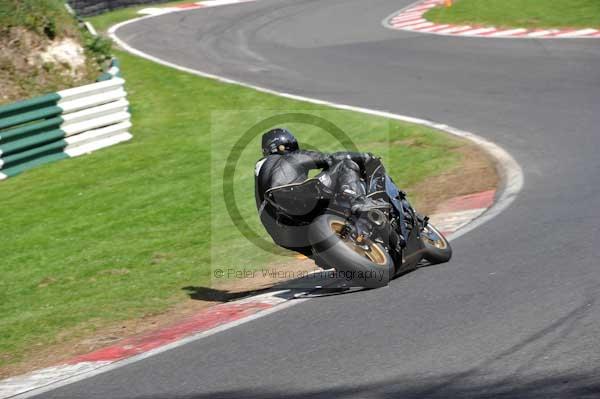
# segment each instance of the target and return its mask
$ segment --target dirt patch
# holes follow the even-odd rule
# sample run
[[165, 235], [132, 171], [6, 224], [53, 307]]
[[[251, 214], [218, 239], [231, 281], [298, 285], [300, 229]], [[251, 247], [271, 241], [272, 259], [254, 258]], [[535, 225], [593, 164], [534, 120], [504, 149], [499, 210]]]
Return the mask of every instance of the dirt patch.
[[64, 39], [50, 43], [39, 56], [44, 63], [49, 63], [63, 65], [67, 67], [63, 72], [68, 74], [73, 77], [77, 78], [81, 73], [86, 62], [86, 60], [83, 47], [73, 39], [69, 38], [64, 38]]
[[[318, 269], [311, 260], [298, 256], [297, 258], [283, 264], [270, 264], [264, 268], [272, 273], [258, 273], [249, 278], [238, 278], [219, 282], [209, 286], [194, 286], [182, 287], [189, 297], [181, 302], [179, 297], [173, 299], [179, 302], [166, 311], [156, 314], [148, 314], [140, 318], [109, 324], [99, 321], [91, 321], [76, 328], [65, 331], [57, 337], [59, 344], [48, 346], [34, 346], [31, 351], [24, 356], [25, 361], [0, 368], [0, 378], [22, 374], [28, 371], [54, 365], [74, 357], [115, 343], [122, 339], [173, 324], [215, 304], [236, 300], [268, 289], [292, 276], [298, 276]], [[406, 189], [418, 210], [425, 214], [433, 213], [437, 204], [454, 197], [480, 192], [495, 188], [499, 180], [492, 159], [473, 145], [468, 144], [455, 150], [461, 154], [462, 160], [459, 165], [439, 175]], [[106, 272], [113, 274], [126, 274], [128, 269], [115, 269]], [[53, 284], [52, 278], [47, 278], [39, 283], [43, 285]], [[160, 262], [163, 255], [158, 254], [153, 261]]]
[[100, 67], [94, 60], [85, 58], [84, 50], [77, 40], [68, 37], [51, 39], [41, 34], [19, 27], [13, 27], [6, 29], [0, 28], [0, 93], [0, 104], [16, 101], [84, 84], [93, 82], [100, 72]]
[[459, 165], [441, 174], [427, 179], [414, 186], [406, 188], [412, 203], [422, 214], [431, 214], [435, 212], [436, 206], [449, 199], [459, 196], [481, 192], [496, 188], [500, 181], [495, 168], [494, 160], [475, 146], [470, 143], [453, 151], [460, 153], [462, 159]]

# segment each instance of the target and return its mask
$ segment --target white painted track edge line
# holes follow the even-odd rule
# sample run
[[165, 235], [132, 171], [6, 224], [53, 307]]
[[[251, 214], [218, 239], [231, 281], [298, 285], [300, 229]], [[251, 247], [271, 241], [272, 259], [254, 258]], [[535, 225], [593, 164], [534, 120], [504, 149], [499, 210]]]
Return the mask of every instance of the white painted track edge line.
[[523, 28], [517, 28], [513, 29], [507, 29], [499, 30], [493, 34], [489, 35], [489, 37], [494, 37], [494, 38], [506, 36], [510, 37], [511, 36], [518, 34], [524, 34], [529, 32], [527, 29]]
[[590, 28], [585, 28], [587, 29], [582, 29], [574, 31], [570, 31], [556, 34], [555, 38], [584, 38], [588, 35], [592, 35], [598, 33], [598, 30]]
[[457, 33], [457, 35], [464, 36], [474, 35], [478, 35], [491, 32], [496, 31], [496, 28], [488, 27], [484, 28], [474, 28], [464, 31]]
[[[119, 23], [109, 28], [108, 34], [119, 46], [130, 53], [165, 66], [195, 75], [216, 80], [224, 83], [233, 84], [290, 99], [352, 111], [428, 126], [471, 141], [483, 149], [494, 158], [502, 180], [502, 184], [499, 190], [501, 194], [497, 196], [495, 203], [482, 215], [449, 236], [449, 239], [455, 239], [492, 219], [509, 207], [523, 187], [523, 176], [521, 168], [511, 155], [501, 147], [477, 135], [442, 124], [427, 120], [393, 113], [341, 104], [277, 91], [178, 65], [143, 52], [132, 47], [117, 37], [116, 32], [121, 27], [146, 19], [158, 17], [160, 15], [148, 15]], [[309, 300], [296, 298], [282, 303], [255, 314], [214, 328], [135, 356], [108, 364], [95, 370], [13, 396], [10, 398], [24, 399], [68, 385], [133, 363], [235, 327]]]
[[551, 30], [543, 30], [541, 31], [534, 31], [527, 33], [527, 36], [533, 38], [545, 36], [549, 35], [553, 33]]

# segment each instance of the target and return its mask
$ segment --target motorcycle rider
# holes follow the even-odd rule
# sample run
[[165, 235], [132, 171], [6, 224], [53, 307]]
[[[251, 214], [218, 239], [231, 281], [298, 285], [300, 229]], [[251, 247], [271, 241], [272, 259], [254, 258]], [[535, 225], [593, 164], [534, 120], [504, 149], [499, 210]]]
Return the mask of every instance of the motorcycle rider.
[[259, 210], [264, 198], [264, 193], [272, 188], [295, 183], [301, 183], [307, 179], [309, 171], [315, 169], [324, 169], [317, 177], [325, 186], [345, 197], [352, 205], [352, 211], [358, 212], [381, 206], [381, 204], [366, 197], [366, 191], [364, 183], [360, 178], [366, 162], [374, 157], [371, 153], [351, 152], [338, 152], [330, 154], [300, 149], [297, 140], [290, 131], [284, 128], [276, 128], [265, 133], [262, 137], [262, 150], [264, 158], [257, 163], [255, 172], [257, 179], [257, 203]]
[[[381, 200], [374, 200], [366, 196], [365, 182], [360, 178], [367, 162], [375, 157], [371, 153], [351, 152], [338, 152], [330, 154], [315, 151], [301, 150], [296, 139], [290, 131], [284, 128], [275, 128], [262, 135], [262, 151], [264, 157], [257, 162], [255, 170], [255, 190], [256, 202], [262, 224], [278, 246], [302, 253], [311, 258], [311, 248], [306, 239], [306, 226], [289, 225], [283, 216], [269, 206], [264, 194], [270, 189], [296, 183], [301, 183], [308, 179], [309, 170], [324, 169], [315, 177], [338, 199], [349, 203], [352, 213], [359, 214], [374, 209], [388, 208], [389, 204]], [[398, 238], [398, 245], [404, 246], [405, 229], [401, 222], [402, 233]]]
[[[297, 140], [289, 130], [277, 127], [262, 135], [262, 147], [263, 157], [257, 162], [255, 172], [255, 196], [261, 222], [277, 246], [301, 253], [310, 258], [320, 267], [363, 270], [365, 261], [362, 256], [355, 259], [348, 265], [343, 265], [348, 259], [344, 251], [355, 253], [348, 245], [370, 252], [372, 247], [367, 243], [373, 237], [374, 243], [389, 252], [385, 262], [378, 260], [378, 264], [405, 265], [404, 252], [406, 248], [418, 249], [419, 231], [410, 237], [406, 234], [427, 225], [427, 219], [417, 215], [406, 199], [406, 194], [397, 187], [386, 173], [382, 163], [370, 153], [352, 152], [338, 152], [330, 154], [300, 149]], [[434, 253], [424, 258], [432, 262], [447, 261], [451, 255]], [[333, 220], [343, 221], [345, 228], [341, 231], [334, 228]], [[323, 169], [315, 178], [308, 179], [309, 172], [314, 169]], [[340, 238], [349, 242], [339, 247]], [[415, 266], [420, 259], [411, 257]], [[411, 239], [412, 246], [408, 247], [407, 237]], [[362, 177], [368, 181], [368, 186]]]

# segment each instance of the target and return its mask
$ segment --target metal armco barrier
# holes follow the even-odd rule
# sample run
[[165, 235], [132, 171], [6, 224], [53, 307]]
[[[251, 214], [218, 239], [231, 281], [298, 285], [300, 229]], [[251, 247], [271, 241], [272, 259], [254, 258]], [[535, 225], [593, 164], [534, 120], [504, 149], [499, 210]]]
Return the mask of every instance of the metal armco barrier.
[[46, 95], [11, 104], [0, 106], [0, 180], [4, 179], [45, 163], [86, 154], [131, 139], [132, 135], [128, 131], [131, 125], [123, 79], [118, 77], [119, 71], [117, 63], [113, 62], [111, 69], [100, 78], [99, 82]]

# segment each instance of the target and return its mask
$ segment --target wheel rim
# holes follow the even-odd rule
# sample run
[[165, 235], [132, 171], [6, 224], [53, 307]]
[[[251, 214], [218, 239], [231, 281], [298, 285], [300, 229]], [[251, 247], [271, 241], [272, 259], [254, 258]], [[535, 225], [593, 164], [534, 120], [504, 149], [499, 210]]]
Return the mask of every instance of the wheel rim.
[[377, 244], [368, 239], [364, 240], [363, 244], [358, 244], [350, 238], [342, 234], [346, 225], [345, 223], [337, 221], [333, 221], [329, 224], [332, 230], [340, 239], [348, 247], [361, 256], [366, 258], [377, 265], [384, 266], [387, 264], [387, 257], [385, 251]]
[[422, 235], [423, 239], [428, 241], [432, 245], [439, 249], [447, 249], [447, 243], [445, 239], [443, 239], [441, 234], [436, 230], [430, 226], [426, 226]]

